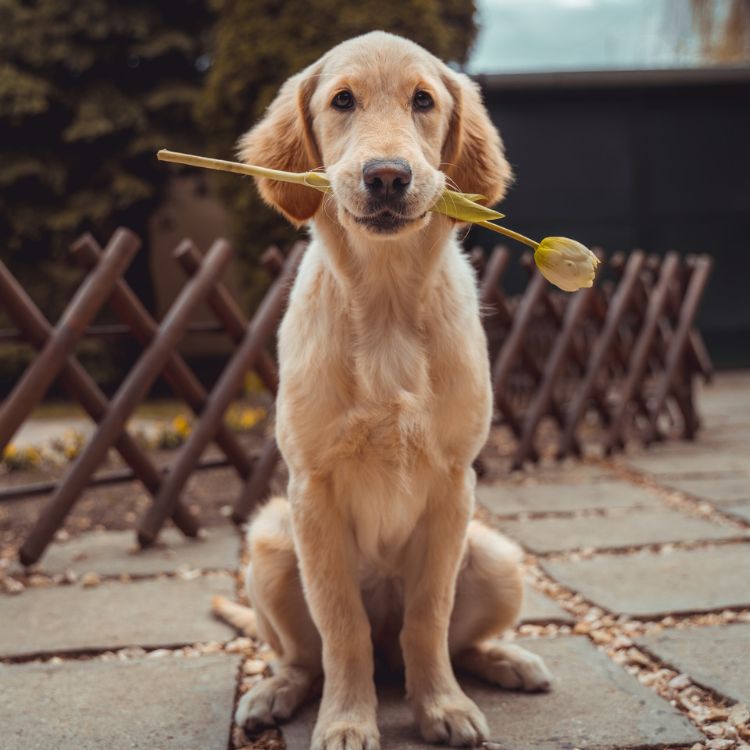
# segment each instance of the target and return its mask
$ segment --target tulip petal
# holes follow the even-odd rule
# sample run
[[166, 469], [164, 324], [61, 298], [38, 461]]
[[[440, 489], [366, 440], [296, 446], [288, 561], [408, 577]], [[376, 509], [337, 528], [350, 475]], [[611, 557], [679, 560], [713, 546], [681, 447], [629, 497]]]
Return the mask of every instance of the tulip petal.
[[578, 289], [592, 287], [599, 261], [593, 252], [579, 242], [568, 238], [558, 237], [547, 237], [539, 244], [534, 253], [534, 259], [537, 266], [544, 277], [553, 284], [565, 291], [572, 292]]
[[482, 221], [504, 218], [503, 214], [481, 205], [475, 201], [485, 197], [481, 195], [461, 193], [445, 189], [442, 195], [430, 210], [464, 222], [474, 223]]

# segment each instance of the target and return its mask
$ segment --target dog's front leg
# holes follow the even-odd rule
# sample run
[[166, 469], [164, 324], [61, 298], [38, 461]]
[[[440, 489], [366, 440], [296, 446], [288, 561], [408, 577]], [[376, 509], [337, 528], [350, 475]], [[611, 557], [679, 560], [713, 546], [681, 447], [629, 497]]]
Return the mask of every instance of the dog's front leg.
[[373, 654], [369, 621], [363, 603], [358, 579], [356, 545], [351, 526], [345, 523], [333, 498], [327, 482], [313, 478], [289, 483], [295, 540], [306, 597], [313, 620], [321, 636], [324, 683], [320, 709], [312, 740], [312, 750], [378, 750], [380, 742], [376, 721], [376, 697], [373, 674]]
[[469, 470], [458, 472], [430, 499], [419, 529], [410, 545], [405, 575], [404, 625], [400, 636], [406, 671], [407, 694], [423, 737], [429, 742], [443, 742], [455, 746], [475, 746], [487, 737], [488, 730], [485, 718], [476, 705], [463, 693], [454, 675], [448, 650], [448, 631], [454, 600], [456, 581], [473, 504], [473, 473]]

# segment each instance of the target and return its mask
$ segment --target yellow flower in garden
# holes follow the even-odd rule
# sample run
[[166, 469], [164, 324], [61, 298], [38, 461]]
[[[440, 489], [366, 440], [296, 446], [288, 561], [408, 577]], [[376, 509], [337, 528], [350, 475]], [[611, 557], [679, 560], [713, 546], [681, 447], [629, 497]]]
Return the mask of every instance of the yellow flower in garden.
[[266, 416], [266, 411], [262, 407], [254, 409], [252, 408], [244, 410], [241, 414], [239, 422], [241, 429], [247, 430], [252, 428]]
[[244, 390], [245, 394], [258, 394], [266, 390], [263, 382], [259, 376], [253, 371], [249, 371], [245, 377], [244, 382]]
[[225, 422], [231, 429], [239, 431], [247, 431], [253, 428], [267, 416], [266, 408], [260, 407], [250, 407], [246, 408], [236, 405], [230, 409], [226, 416]]
[[41, 451], [37, 448], [33, 446], [25, 446], [19, 449], [14, 443], [9, 443], [3, 450], [1, 458], [7, 469], [11, 471], [28, 469], [40, 465], [43, 459]]
[[191, 431], [191, 425], [188, 419], [183, 415], [179, 415], [172, 420], [172, 427], [177, 434], [181, 437], [187, 437]]
[[85, 440], [84, 435], [79, 431], [71, 429], [72, 430], [66, 430], [61, 439], [53, 443], [53, 447], [57, 450], [62, 453], [65, 458], [70, 461], [78, 456], [84, 444]]
[[585, 287], [591, 287], [600, 261], [592, 251], [577, 241], [562, 237], [547, 237], [537, 247], [534, 253], [534, 259], [537, 266], [546, 279], [565, 291], [572, 292]]
[[32, 446], [26, 447], [25, 455], [25, 459], [28, 464], [36, 466], [40, 464], [42, 460], [42, 455], [40, 451], [36, 448]]

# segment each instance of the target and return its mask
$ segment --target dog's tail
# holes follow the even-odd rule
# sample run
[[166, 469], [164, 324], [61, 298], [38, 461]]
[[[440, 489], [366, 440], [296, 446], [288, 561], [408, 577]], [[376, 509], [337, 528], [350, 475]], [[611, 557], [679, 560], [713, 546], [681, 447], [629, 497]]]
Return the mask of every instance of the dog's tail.
[[257, 619], [254, 611], [250, 608], [233, 601], [224, 596], [218, 595], [213, 597], [212, 602], [212, 609], [214, 614], [234, 627], [248, 637], [257, 637]]

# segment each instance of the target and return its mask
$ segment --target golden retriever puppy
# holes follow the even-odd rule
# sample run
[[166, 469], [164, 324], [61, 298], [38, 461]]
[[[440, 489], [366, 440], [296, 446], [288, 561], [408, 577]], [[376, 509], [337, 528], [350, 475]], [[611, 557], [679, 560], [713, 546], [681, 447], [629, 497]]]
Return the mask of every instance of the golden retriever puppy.
[[[280, 384], [277, 406], [276, 436], [290, 473], [288, 500], [276, 498], [259, 511], [248, 534], [252, 557], [246, 585], [260, 633], [280, 655], [277, 671], [242, 697], [235, 720], [251, 729], [285, 719], [323, 682], [322, 699], [312, 742], [314, 750], [378, 749], [373, 643], [393, 662], [404, 661], [407, 696], [424, 739], [459, 746], [477, 745], [488, 735], [484, 716], [458, 685], [451, 662], [501, 687], [546, 690], [550, 679], [542, 660], [519, 647], [491, 640], [514, 622], [521, 606], [522, 586], [516, 547], [501, 535], [473, 521], [475, 476], [471, 466], [489, 432], [492, 402], [488, 360], [474, 274], [459, 246], [455, 222], [429, 211], [446, 184], [499, 201], [511, 174], [499, 136], [489, 120], [475, 85], [412, 42], [376, 31], [341, 44], [285, 84], [263, 118], [241, 141], [241, 157], [249, 163], [290, 171], [323, 168], [332, 182], [333, 194], [279, 182], [258, 180], [262, 197], [296, 224], [309, 224], [310, 239], [279, 334]], [[252, 628], [248, 615], [220, 600], [218, 613]]]

